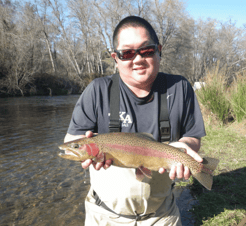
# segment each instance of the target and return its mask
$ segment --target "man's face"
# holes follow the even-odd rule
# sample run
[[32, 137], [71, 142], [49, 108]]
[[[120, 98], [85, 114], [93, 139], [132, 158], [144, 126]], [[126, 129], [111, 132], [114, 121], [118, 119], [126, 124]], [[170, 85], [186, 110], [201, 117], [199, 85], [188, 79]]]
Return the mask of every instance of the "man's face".
[[[160, 61], [160, 57], [158, 51], [152, 56], [148, 57], [143, 57], [138, 54], [133, 59], [129, 60], [123, 61], [118, 58], [116, 53], [111, 53], [112, 57], [116, 60], [120, 75], [122, 79], [130, 88], [133, 87], [141, 89], [150, 89], [158, 73], [159, 69]], [[129, 27], [120, 31], [118, 38], [118, 45], [117, 50], [128, 49], [137, 49], [141, 47], [144, 47], [149, 45], [154, 44], [151, 40], [148, 32], [145, 28], [141, 27]], [[158, 48], [161, 50], [161, 46], [159, 44]]]

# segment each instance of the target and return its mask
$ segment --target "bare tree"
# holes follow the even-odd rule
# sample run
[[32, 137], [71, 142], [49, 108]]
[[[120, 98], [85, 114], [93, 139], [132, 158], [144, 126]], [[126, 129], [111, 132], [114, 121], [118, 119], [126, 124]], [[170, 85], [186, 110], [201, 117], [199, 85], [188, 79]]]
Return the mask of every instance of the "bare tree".
[[[52, 52], [51, 38], [54, 42], [54, 37], [51, 37], [50, 32], [51, 27], [50, 22], [48, 18], [48, 14], [47, 9], [48, 11], [48, 5], [47, 1], [42, 1], [39, 3], [39, 7], [36, 6], [37, 15], [38, 23], [39, 21], [40, 32], [42, 32], [45, 43], [47, 47], [50, 60], [52, 68], [53, 73], [57, 72], [56, 71], [56, 66], [55, 61]], [[41, 10], [37, 10], [40, 8], [41, 8]]]
[[60, 43], [63, 47], [66, 52], [66, 56], [68, 57], [69, 61], [72, 65], [75, 71], [76, 71], [77, 76], [81, 81], [81, 69], [79, 66], [78, 61], [76, 57], [76, 54], [73, 47], [74, 45], [69, 33], [67, 33], [67, 28], [65, 25], [65, 17], [62, 6], [58, 2], [57, 0], [52, 0], [54, 1], [48, 0], [44, 0], [47, 4], [52, 10], [52, 14], [56, 20], [56, 23], [53, 24], [53, 26], [60, 30], [61, 37], [62, 39]]
[[4, 19], [4, 23], [7, 29], [6, 31], [5, 36], [10, 41], [8, 50], [9, 54], [8, 60], [9, 62], [9, 68], [7, 69], [6, 78], [8, 92], [15, 93], [15, 90], [18, 90], [24, 96], [24, 90], [26, 86], [31, 80], [32, 75], [37, 71], [40, 64], [40, 53], [37, 48], [39, 41], [39, 33], [35, 14], [35, 10], [31, 4], [26, 4], [23, 8], [19, 5], [18, 6], [19, 12], [15, 10], [14, 19], [15, 26], [10, 29], [9, 23]]
[[83, 45], [85, 48], [86, 59], [86, 63], [87, 69], [90, 75], [93, 71], [93, 69], [91, 66], [90, 58], [92, 58], [95, 56], [91, 56], [90, 46], [92, 41], [90, 37], [92, 36], [90, 33], [94, 31], [92, 21], [93, 12], [92, 10], [92, 6], [89, 0], [68, 0], [68, 5], [70, 9], [70, 17], [73, 21], [73, 25], [75, 28], [77, 32], [77, 38], [81, 40]]
[[130, 8], [129, 2], [127, 5], [127, 1], [121, 0], [102, 0], [98, 1], [94, 0], [93, 5], [94, 3], [95, 9], [95, 13], [97, 16], [95, 19], [95, 23], [96, 23], [105, 45], [110, 47], [109, 48], [109, 49], [113, 50], [113, 45], [112, 40], [113, 32], [115, 28], [122, 18], [128, 15], [129, 15], [129, 6]]
[[213, 60], [217, 60], [217, 55], [215, 50], [215, 46], [217, 41], [217, 32], [216, 28], [217, 22], [218, 21], [209, 19], [207, 21], [203, 21], [201, 20], [194, 26], [192, 44], [193, 47], [192, 66], [194, 80], [198, 80], [205, 75], [207, 69], [211, 67], [215, 61]]
[[190, 74], [190, 66], [191, 62], [190, 57], [192, 46], [191, 48], [192, 30], [192, 20], [186, 15], [183, 1], [177, 0], [153, 0], [152, 3], [151, 12], [152, 12], [148, 19], [154, 26], [159, 38], [159, 41], [162, 46], [162, 53], [161, 70], [168, 73], [182, 74], [188, 77]]

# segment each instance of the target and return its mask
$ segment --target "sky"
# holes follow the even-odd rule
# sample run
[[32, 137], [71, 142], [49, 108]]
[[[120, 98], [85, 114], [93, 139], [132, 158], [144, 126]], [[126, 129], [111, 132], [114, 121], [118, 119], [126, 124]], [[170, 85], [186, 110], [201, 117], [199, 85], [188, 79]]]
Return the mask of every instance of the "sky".
[[204, 20], [205, 19], [209, 18], [216, 19], [220, 21], [225, 22], [231, 19], [233, 21], [231, 22], [236, 22], [236, 27], [242, 27], [244, 23], [245, 25], [246, 23], [246, 0], [185, 0], [186, 4], [186, 9], [190, 15], [190, 16], [196, 20], [200, 19], [200, 18]]

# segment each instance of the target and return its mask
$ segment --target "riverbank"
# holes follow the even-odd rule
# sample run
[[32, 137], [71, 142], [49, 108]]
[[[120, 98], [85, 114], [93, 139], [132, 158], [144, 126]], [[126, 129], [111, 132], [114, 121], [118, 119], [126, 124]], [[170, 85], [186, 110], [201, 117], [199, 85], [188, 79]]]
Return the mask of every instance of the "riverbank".
[[64, 74], [64, 75], [56, 73], [57, 74], [38, 73], [31, 76], [27, 77], [17, 84], [12, 80], [5, 78], [0, 78], [0, 97], [7, 97], [30, 96], [55, 96], [62, 95], [77, 94], [81, 94], [82, 92], [89, 83], [91, 81], [95, 78], [102, 75], [97, 74], [85, 75], [84, 74], [83, 79], [76, 76], [72, 77]]
[[191, 180], [191, 186], [189, 186], [193, 195], [198, 201], [192, 208], [190, 211], [193, 215], [195, 220], [195, 226], [201, 225], [208, 226], [235, 226], [239, 224], [246, 215], [246, 165], [246, 119], [239, 123], [238, 122], [228, 123], [226, 125], [222, 125], [216, 118], [214, 114], [206, 109], [201, 105], [207, 135], [202, 140], [202, 145], [199, 153], [203, 156], [208, 156], [219, 159], [220, 163], [215, 171], [213, 186], [211, 191], [208, 191], [196, 181]]

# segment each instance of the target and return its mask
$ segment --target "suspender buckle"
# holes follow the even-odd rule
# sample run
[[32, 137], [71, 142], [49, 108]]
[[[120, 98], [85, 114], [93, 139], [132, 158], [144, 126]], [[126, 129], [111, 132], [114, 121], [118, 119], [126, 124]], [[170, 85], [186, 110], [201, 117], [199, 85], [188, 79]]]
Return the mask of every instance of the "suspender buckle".
[[120, 121], [118, 120], [110, 120], [109, 127], [109, 131], [112, 132], [120, 132]]
[[136, 213], [136, 217], [135, 220], [138, 221], [142, 221], [150, 218], [155, 216], [155, 212], [143, 215], [138, 214], [135, 212]]
[[161, 142], [169, 141], [171, 137], [170, 126], [169, 121], [161, 121], [160, 124], [160, 136]]
[[93, 189], [93, 196], [95, 197], [95, 201], [96, 205], [101, 206], [102, 202], [101, 200], [95, 191]]
[[142, 220], [141, 219], [141, 217], [135, 210], [136, 216], [135, 220], [138, 221]]

